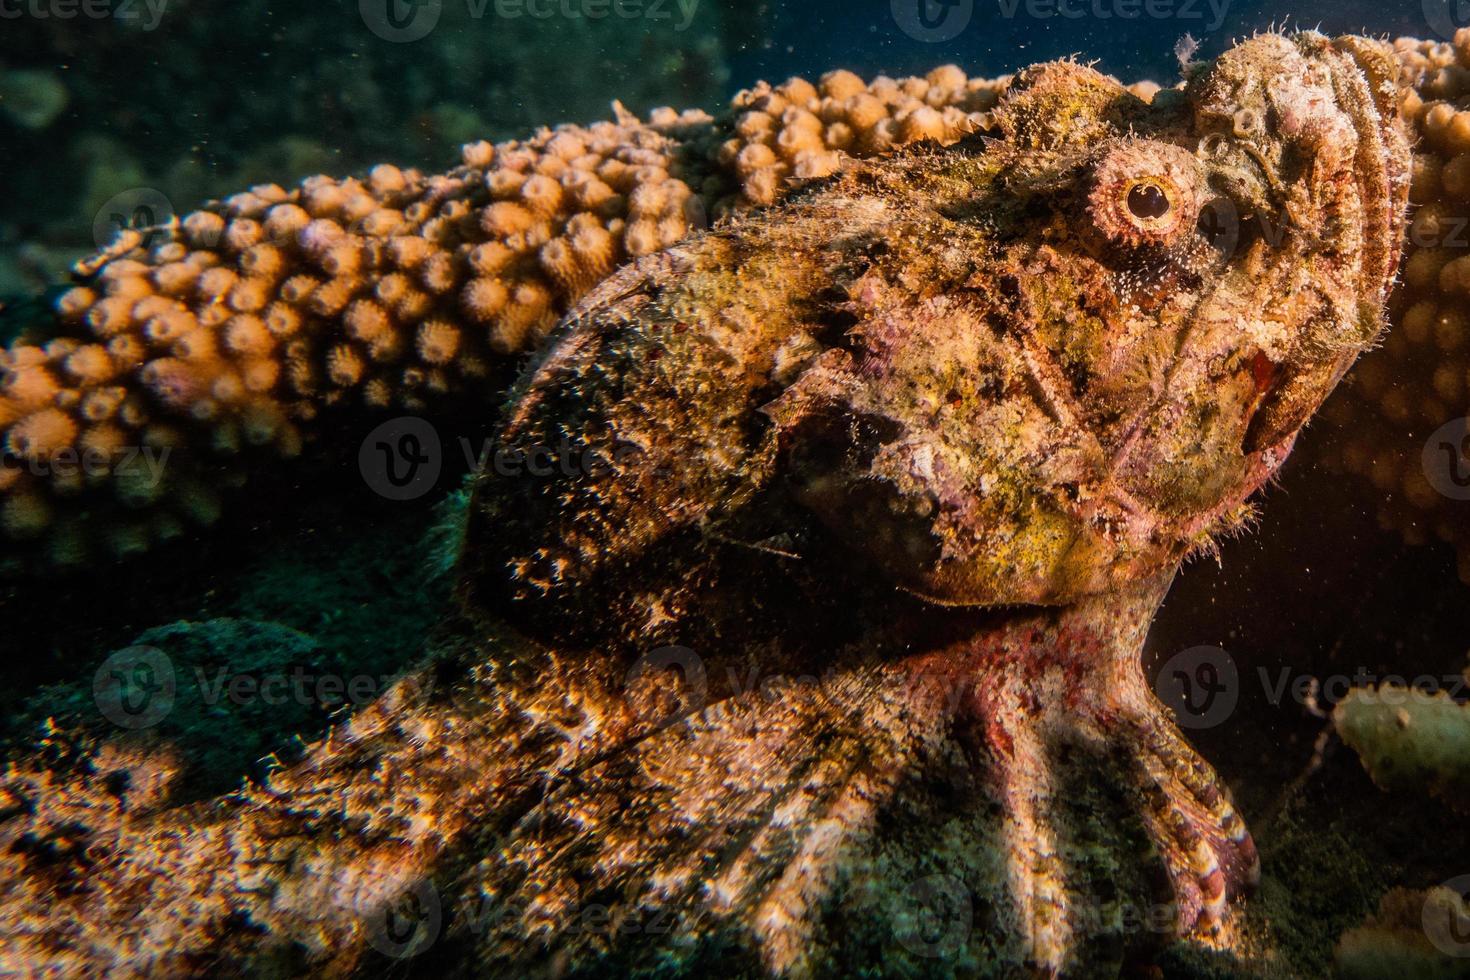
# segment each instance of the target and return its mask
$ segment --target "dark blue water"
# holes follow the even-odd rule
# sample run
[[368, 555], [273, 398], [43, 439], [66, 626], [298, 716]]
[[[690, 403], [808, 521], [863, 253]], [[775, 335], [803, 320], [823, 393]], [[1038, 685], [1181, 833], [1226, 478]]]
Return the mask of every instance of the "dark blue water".
[[[783, 77], [839, 65], [863, 72], [920, 73], [938, 63], [955, 62], [976, 75], [1002, 74], [1029, 63], [1074, 55], [1096, 60], [1102, 70], [1131, 78], [1151, 77], [1164, 82], [1177, 74], [1173, 45], [1186, 33], [1200, 41], [1201, 56], [1214, 56], [1236, 39], [1276, 27], [1317, 28], [1329, 33], [1363, 33], [1392, 36], [1436, 37], [1459, 22], [1453, 0], [1430, 0], [1395, 3], [1349, 0], [1286, 3], [1261, 0], [995, 0], [851, 0], [847, 2], [767, 3], [759, 5], [770, 39], [731, 54], [734, 78]], [[898, 23], [925, 5], [934, 40], [916, 38]]]

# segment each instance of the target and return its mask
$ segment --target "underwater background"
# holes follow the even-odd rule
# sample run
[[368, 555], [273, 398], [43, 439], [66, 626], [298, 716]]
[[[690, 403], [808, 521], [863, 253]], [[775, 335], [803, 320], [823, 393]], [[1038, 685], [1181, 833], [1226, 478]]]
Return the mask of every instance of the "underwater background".
[[[8, 189], [0, 213], [0, 290], [11, 295], [53, 280], [80, 248], [90, 248], [97, 211], [125, 190], [134, 206], [164, 206], [141, 193], [149, 188], [180, 209], [267, 179], [285, 183], [313, 173], [347, 173], [388, 159], [401, 165], [443, 166], [465, 141], [526, 135], [539, 125], [604, 119], [614, 98], [640, 114], [658, 105], [715, 109], [755, 80], [817, 75], [837, 65], [866, 76], [922, 74], [936, 64], [957, 63], [973, 77], [1001, 76], [1032, 62], [1077, 55], [1126, 80], [1172, 80], [1177, 74], [1176, 41], [1188, 34], [1200, 42], [1200, 57], [1213, 57], [1236, 39], [1274, 26], [1426, 37], [1453, 20], [1455, 5], [1445, 0], [1395, 5], [1363, 2], [1281, 4], [1255, 0], [951, 0], [858, 0], [848, 3], [720, 3], [713, 0], [630, 0], [627, 16], [564, 16], [565, 0], [516, 0], [339, 0], [292, 6], [260, 0], [86, 0], [8, 0], [0, 16], [0, 167]], [[393, 27], [389, 16], [399, 6], [405, 27]], [[924, 27], [919, 3], [933, 8]]]
[[[567, 17], [565, 0], [520, 3], [244, 0], [100, 0], [83, 11], [64, 0], [0, 0], [0, 333], [10, 336], [41, 318], [72, 262], [102, 246], [121, 225], [147, 224], [265, 180], [288, 185], [312, 173], [351, 174], [383, 161], [438, 170], [456, 160], [461, 143], [526, 136], [540, 125], [608, 119], [614, 98], [641, 115], [661, 105], [715, 111], [745, 86], [844, 67], [863, 75], [910, 75], [953, 61], [973, 76], [1001, 76], [1033, 62], [1076, 55], [1125, 80], [1175, 81], [1178, 40], [1189, 34], [1208, 58], [1255, 31], [1285, 27], [1447, 39], [1461, 23], [1456, 2], [1268, 2], [1264, 0], [828, 0], [790, 3], [643, 0], [627, 16]], [[1270, 494], [1254, 533], [1227, 544], [1219, 558], [1187, 565], [1149, 639], [1154, 671], [1179, 656], [1224, 658], [1233, 679], [1232, 709], [1188, 733], [1235, 791], [1272, 873], [1256, 906], [1279, 927], [1301, 975], [1330, 975], [1336, 940], [1371, 914], [1390, 887], [1424, 888], [1470, 872], [1464, 820], [1428, 796], [1383, 794], [1351, 753], [1334, 746], [1314, 762], [1325, 721], [1279, 677], [1458, 675], [1470, 643], [1469, 592], [1457, 574], [1455, 549], [1441, 541], [1409, 542], [1379, 521], [1376, 495], [1328, 464], [1335, 450], [1326, 426], [1311, 432]], [[369, 678], [368, 694], [414, 659], [449, 595], [455, 535], [471, 453], [448, 451], [435, 489], [410, 501], [386, 500], [356, 473], [356, 446], [320, 442], [303, 467], [263, 483], [217, 531], [144, 556], [66, 576], [3, 579], [0, 596], [6, 651], [0, 695], [0, 736], [13, 751], [32, 745], [51, 722], [95, 714], [91, 678], [109, 653], [140, 644], [166, 650], [184, 678], [296, 670]], [[354, 702], [240, 707], [182, 695], [159, 733], [207, 745], [188, 785], [199, 798], [223, 791], [282, 762]], [[446, 446], [478, 445], [499, 406], [487, 405], [442, 434]]]

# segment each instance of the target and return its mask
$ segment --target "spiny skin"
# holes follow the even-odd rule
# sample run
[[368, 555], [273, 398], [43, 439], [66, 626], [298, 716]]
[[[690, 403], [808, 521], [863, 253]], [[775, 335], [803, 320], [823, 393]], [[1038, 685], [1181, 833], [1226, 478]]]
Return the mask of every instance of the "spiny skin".
[[[1074, 829], [1046, 812], [1069, 764], [1058, 745], [1103, 744], [1123, 758], [1119, 792], [1141, 816], [1171, 881], [1182, 929], [1215, 926], [1255, 873], [1254, 848], [1209, 771], [1165, 721], [1136, 668], [1140, 642], [1177, 564], [1223, 529], [1287, 455], [1297, 431], [1381, 327], [1382, 306], [1398, 260], [1409, 166], [1388, 53], [1363, 42], [1307, 36], [1253, 40], [1147, 105], [1096, 72], [1064, 63], [1020, 72], [995, 113], [1001, 140], [858, 166], [768, 214], [704, 236], [615, 275], [571, 313], [563, 333], [515, 391], [500, 446], [521, 457], [555, 443], [582, 471], [537, 478], [483, 474], [465, 551], [466, 603], [502, 614], [549, 642], [615, 650], [675, 641], [696, 650], [755, 650], [789, 674], [838, 665], [848, 681], [896, 669], [980, 692], [942, 711], [918, 696], [908, 705], [922, 745], [968, 737], [1012, 829], [1005, 884], [973, 883], [979, 895], [1011, 894], [1031, 960], [1060, 971], [1094, 935], [1072, 920], [1085, 905], [1045, 857]], [[874, 811], [904, 802], [901, 777], [928, 770], [913, 751], [862, 790], [823, 859], [743, 901], [690, 900], [689, 921], [709, 915], [750, 930], [769, 969], [803, 969], [839, 935], [820, 936], [833, 855], [869, 833]], [[614, 874], [622, 839], [568, 831], [533, 861], [537, 881], [592, 878], [636, 904], [658, 905], [671, 867], [641, 850]], [[716, 792], [707, 753], [763, 753], [720, 746], [723, 728], [657, 764], [655, 778], [612, 793], [636, 813], [673, 793], [681, 812], [742, 812]], [[940, 607], [1055, 606], [986, 623], [969, 639], [926, 648], [917, 621], [944, 619]], [[1237, 240], [1222, 252], [1200, 217], [1257, 215], [1288, 229], [1279, 241]], [[849, 641], [886, 667], [856, 666], [833, 648], [881, 622], [900, 643]], [[863, 576], [890, 583], [923, 605], [897, 604]]]
[[[735, 972], [807, 975], [880, 968], [896, 974], [1112, 974], [1136, 951], [1138, 910], [1168, 905], [1168, 928], [1229, 944], [1228, 902], [1254, 875], [1254, 849], [1208, 766], [1184, 745], [1140, 675], [1138, 650], [1181, 559], [1232, 523], [1358, 351], [1372, 340], [1397, 256], [1408, 167], [1387, 54], [1367, 42], [1310, 35], [1258, 38], [1193, 71], [1184, 90], [1146, 104], [1096, 72], [1065, 62], [1022, 72], [997, 114], [1001, 138], [850, 167], [785, 204], [640, 262], [588, 295], [515, 390], [500, 442], [509, 453], [560, 445], [585, 465], [568, 477], [481, 477], [463, 562], [462, 613], [436, 637], [437, 658], [262, 786], [228, 799], [169, 809], [155, 762], [106, 748], [12, 765], [0, 841], [3, 962], [24, 969], [197, 975], [218, 968], [332, 974], [377, 968], [385, 910], [430, 881], [449, 918], [415, 968], [567, 975], [723, 966]], [[972, 918], [938, 960], [916, 935], [915, 888], [945, 874], [973, 901]], [[1275, 216], [1283, 235], [1222, 246], [1196, 226], [1205, 205]], [[668, 672], [639, 670], [639, 653], [673, 639], [702, 657], [704, 696], [691, 698]], [[503, 615], [537, 641], [494, 643]], [[634, 927], [652, 913], [673, 917], [673, 933]]]

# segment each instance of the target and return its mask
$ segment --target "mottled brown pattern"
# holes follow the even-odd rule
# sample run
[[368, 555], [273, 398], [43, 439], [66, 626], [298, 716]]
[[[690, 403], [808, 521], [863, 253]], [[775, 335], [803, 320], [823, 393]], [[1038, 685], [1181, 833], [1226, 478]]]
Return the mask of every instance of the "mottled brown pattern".
[[[435, 637], [436, 658], [264, 786], [224, 800], [171, 810], [148, 757], [72, 744], [10, 772], [0, 900], [9, 911], [0, 953], [22, 967], [185, 975], [226, 968], [289, 974], [380, 970], [383, 956], [415, 955], [414, 970], [523, 976], [676, 971], [796, 975], [1111, 975], [1173, 935], [1245, 954], [1231, 911], [1257, 874], [1254, 845], [1208, 765], [1187, 746], [1141, 674], [1138, 651], [1181, 561], [1238, 525], [1320, 401], [1378, 330], [1402, 232], [1409, 163], [1387, 48], [1308, 34], [1249, 40], [1149, 102], [1074, 62], [1021, 72], [994, 113], [1000, 137], [851, 164], [766, 212], [740, 218], [617, 273], [581, 301], [514, 390], [499, 445], [521, 453], [551, 446], [577, 464], [544, 476], [481, 476], [464, 549], [459, 613]], [[404, 894], [439, 911], [406, 938], [383, 925]], [[937, 939], [922, 910], [936, 888], [963, 910]]]

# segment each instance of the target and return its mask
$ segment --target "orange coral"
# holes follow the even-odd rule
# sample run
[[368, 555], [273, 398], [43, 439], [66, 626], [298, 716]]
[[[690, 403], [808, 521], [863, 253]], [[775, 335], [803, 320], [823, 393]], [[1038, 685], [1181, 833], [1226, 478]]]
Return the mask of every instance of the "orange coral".
[[1425, 446], [1442, 427], [1470, 412], [1470, 169], [1470, 30], [1462, 30], [1450, 44], [1401, 39], [1395, 45], [1402, 67], [1401, 100], [1406, 116], [1420, 133], [1410, 198], [1415, 205], [1400, 285], [1390, 305], [1394, 327], [1379, 350], [1367, 355], [1354, 371], [1341, 394], [1328, 405], [1324, 416], [1338, 432], [1332, 450], [1335, 464], [1369, 483], [1377, 500], [1380, 523], [1416, 545], [1436, 538], [1454, 543], [1459, 548], [1461, 577], [1470, 583], [1470, 528], [1463, 499], [1445, 495], [1442, 483], [1454, 461], [1431, 450], [1426, 459]]
[[[828, 175], [846, 155], [870, 155], [919, 139], [950, 143], [983, 126], [1004, 83], [972, 79], [950, 65], [919, 78], [862, 80], [847, 71], [740, 92], [724, 119], [660, 108], [644, 123], [618, 106], [616, 121], [544, 130], [529, 140], [467, 145], [461, 165], [439, 176], [382, 164], [362, 178], [311, 177], [294, 190], [264, 184], [147, 233], [127, 230], [107, 250], [77, 266], [78, 285], [57, 302], [57, 340], [17, 344], [0, 354], [0, 435], [7, 454], [0, 470], [0, 531], [13, 540], [40, 538], [57, 565], [86, 561], [88, 540], [127, 554], [220, 513], [215, 488], [240, 483], [253, 455], [293, 457], [322, 410], [354, 404], [422, 411], [438, 396], [483, 385], [495, 358], [532, 349], [574, 301], [624, 261], [668, 247], [716, 215], [775, 201], [796, 180]], [[57, 465], [83, 451], [78, 466]]]

